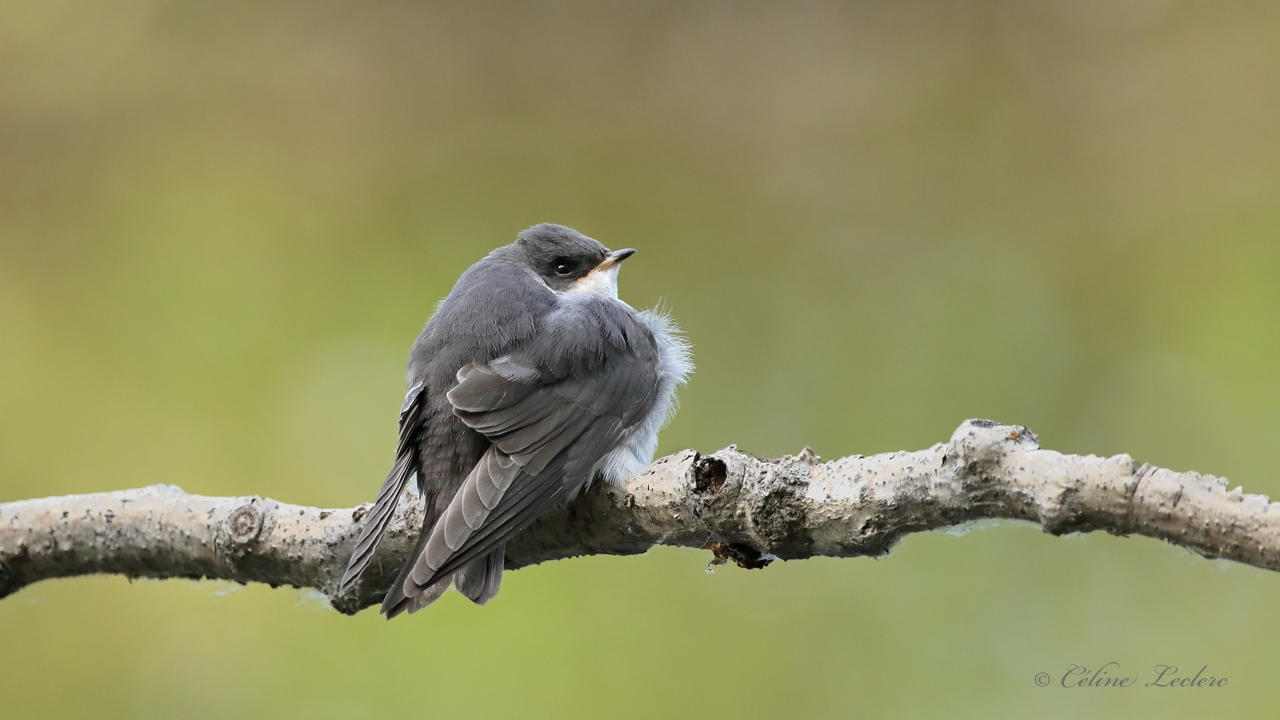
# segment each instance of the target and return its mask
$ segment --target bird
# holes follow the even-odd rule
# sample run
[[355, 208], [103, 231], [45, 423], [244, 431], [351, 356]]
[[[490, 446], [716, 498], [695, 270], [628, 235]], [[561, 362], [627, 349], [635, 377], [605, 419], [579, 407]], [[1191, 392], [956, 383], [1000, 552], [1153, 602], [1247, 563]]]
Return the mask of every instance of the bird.
[[411, 478], [426, 508], [418, 542], [386, 595], [380, 610], [388, 619], [429, 606], [452, 585], [464, 596], [482, 606], [499, 592], [507, 542], [546, 512], [564, 505], [596, 480], [619, 484], [653, 460], [659, 430], [675, 412], [676, 390], [692, 372], [691, 346], [669, 314], [660, 309], [637, 311], [618, 297], [617, 272], [634, 249], [611, 251], [596, 240], [562, 225], [543, 223], [522, 230], [510, 244], [499, 247], [464, 272], [430, 318], [412, 348], [407, 368], [408, 388], [399, 416], [399, 436], [393, 465], [364, 521], [339, 587], [339, 596], [353, 589], [368, 565]]

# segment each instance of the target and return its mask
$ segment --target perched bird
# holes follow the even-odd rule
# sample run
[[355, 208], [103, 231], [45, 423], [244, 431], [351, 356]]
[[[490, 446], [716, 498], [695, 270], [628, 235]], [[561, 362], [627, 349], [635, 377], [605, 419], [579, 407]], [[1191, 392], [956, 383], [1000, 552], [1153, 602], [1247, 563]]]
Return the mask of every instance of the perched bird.
[[613, 250], [567, 227], [541, 223], [521, 232], [514, 243], [498, 248], [464, 272], [415, 341], [408, 365], [409, 389], [401, 410], [395, 462], [364, 524], [340, 586], [341, 594], [351, 589], [370, 562], [405, 486], [414, 476], [425, 503], [425, 519], [417, 545], [386, 596], [381, 610], [389, 618], [430, 605], [452, 584], [475, 603], [484, 604], [499, 591], [506, 542], [549, 510], [567, 502], [598, 477], [618, 484], [652, 460], [658, 432], [674, 409], [674, 392], [692, 370], [689, 346], [671, 320], [659, 311], [638, 312], [617, 297], [619, 264], [635, 250]]

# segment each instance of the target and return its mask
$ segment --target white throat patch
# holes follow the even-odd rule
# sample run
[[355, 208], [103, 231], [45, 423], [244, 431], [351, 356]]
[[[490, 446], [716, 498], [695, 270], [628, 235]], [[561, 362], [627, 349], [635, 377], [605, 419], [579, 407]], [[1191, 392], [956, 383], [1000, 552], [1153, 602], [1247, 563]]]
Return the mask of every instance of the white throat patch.
[[598, 294], [617, 299], [618, 295], [617, 277], [620, 265], [616, 263], [609, 268], [602, 270], [594, 270], [574, 283], [565, 293]]

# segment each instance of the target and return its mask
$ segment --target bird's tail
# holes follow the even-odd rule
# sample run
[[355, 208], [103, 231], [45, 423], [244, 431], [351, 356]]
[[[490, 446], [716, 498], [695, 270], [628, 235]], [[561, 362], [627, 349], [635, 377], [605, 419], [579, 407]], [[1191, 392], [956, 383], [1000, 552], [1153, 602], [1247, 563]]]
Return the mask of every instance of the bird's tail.
[[389, 523], [400, 496], [413, 473], [414, 464], [412, 451], [399, 454], [372, 507], [368, 513], [353, 552], [339, 586], [338, 595], [344, 594], [354, 587], [360, 576], [370, 563], [377, 546]]
[[[440, 597], [451, 584], [455, 585], [459, 592], [477, 604], [483, 605], [496, 595], [500, 587], [505, 557], [505, 543], [485, 556], [477, 558], [450, 575], [446, 575], [434, 583], [424, 588], [417, 588], [416, 594], [410, 596], [405, 592], [406, 578], [414, 563], [407, 563], [404, 571], [392, 586], [385, 599], [381, 611], [390, 619], [404, 612], [414, 613], [428, 606]], [[425, 528], [423, 534], [424, 539], [430, 534], [430, 528]], [[414, 555], [415, 557], [422, 552], [420, 547]]]
[[459, 592], [477, 604], [482, 605], [495, 596], [500, 588], [505, 556], [505, 543], [485, 556], [473, 560], [453, 575], [454, 583]]

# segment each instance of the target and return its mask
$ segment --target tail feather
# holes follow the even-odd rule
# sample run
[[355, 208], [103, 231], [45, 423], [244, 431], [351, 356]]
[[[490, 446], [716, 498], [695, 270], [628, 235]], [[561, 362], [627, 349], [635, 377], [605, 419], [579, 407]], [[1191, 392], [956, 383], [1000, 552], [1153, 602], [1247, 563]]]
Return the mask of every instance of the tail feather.
[[[487, 602], [497, 593], [500, 583], [504, 554], [501, 547], [490, 545], [441, 572], [439, 568], [452, 558], [454, 546], [460, 547], [476, 526], [480, 528], [522, 468], [495, 447], [491, 447], [475, 466], [439, 519], [426, 517], [418, 542], [384, 600], [382, 612], [390, 618], [400, 613], [423, 607], [436, 598], [438, 594], [428, 600], [416, 600], [422, 593], [443, 583], [445, 587], [452, 581], [463, 593], [477, 603]], [[484, 504], [487, 496], [491, 505]]]
[[[416, 612], [430, 605], [442, 596], [449, 587], [451, 583], [449, 578], [446, 578], [441, 581], [429, 587], [424, 589], [418, 594], [412, 598], [408, 599], [407, 604], [403, 607], [411, 614]], [[392, 613], [388, 618], [395, 617]]]
[[[384, 600], [381, 610], [389, 619], [406, 612], [411, 614], [428, 606], [441, 597], [451, 584], [455, 585], [459, 592], [477, 604], [483, 605], [496, 596], [500, 588], [505, 558], [505, 543], [485, 556], [475, 559], [458, 571], [444, 576], [426, 587], [420, 587], [410, 581], [404, 573], [392, 586]], [[419, 548], [414, 554], [421, 553]]]
[[500, 588], [505, 562], [505, 542], [488, 555], [487, 579], [485, 590], [478, 598], [472, 598], [474, 602], [480, 605], [484, 605], [497, 594]]
[[497, 594], [501, 581], [505, 551], [505, 545], [501, 545], [486, 556], [473, 560], [453, 575], [455, 585], [461, 593], [477, 604], [483, 605]]
[[426, 607], [439, 599], [450, 586], [454, 578], [450, 575], [442, 578], [431, 585], [423, 588], [415, 588], [415, 595], [409, 595], [404, 591], [403, 582], [397, 581], [388, 592], [379, 611], [389, 620], [405, 612], [414, 613]]

